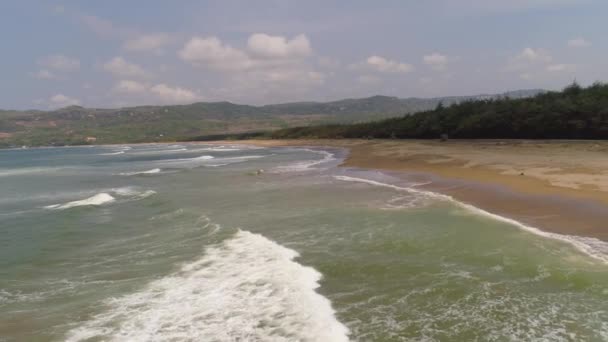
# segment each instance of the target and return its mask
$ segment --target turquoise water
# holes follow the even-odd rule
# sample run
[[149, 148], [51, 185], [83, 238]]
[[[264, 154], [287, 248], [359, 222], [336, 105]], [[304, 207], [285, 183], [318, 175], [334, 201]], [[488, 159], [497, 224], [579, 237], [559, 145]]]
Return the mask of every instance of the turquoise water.
[[547, 235], [441, 196], [419, 190], [415, 183], [379, 172], [335, 167], [346, 152], [334, 150], [179, 144], [0, 150], [0, 341], [514, 341], [608, 341], [608, 268], [605, 243], [592, 239]]

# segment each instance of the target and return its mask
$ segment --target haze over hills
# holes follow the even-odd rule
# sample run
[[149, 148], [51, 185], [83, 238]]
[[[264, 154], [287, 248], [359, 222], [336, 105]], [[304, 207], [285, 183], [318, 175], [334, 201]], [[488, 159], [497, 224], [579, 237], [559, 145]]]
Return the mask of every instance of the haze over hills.
[[228, 102], [200, 102], [187, 105], [155, 106], [142, 106], [113, 109], [100, 109], [71, 106], [52, 111], [29, 110], [25, 111], [0, 110], [0, 147], [31, 146], [146, 142], [185, 140], [200, 136], [267, 131], [291, 127], [335, 123], [347, 123], [362, 122], [399, 116], [432, 109], [440, 103], [447, 106], [469, 100], [479, 100], [501, 98], [523, 98], [533, 96], [544, 91], [539, 89], [510, 91], [502, 94], [488, 94], [469, 96], [458, 96], [431, 98], [401, 98], [385, 96], [375, 96], [357, 99], [346, 99], [329, 102], [299, 102], [259, 106], [241, 105]]

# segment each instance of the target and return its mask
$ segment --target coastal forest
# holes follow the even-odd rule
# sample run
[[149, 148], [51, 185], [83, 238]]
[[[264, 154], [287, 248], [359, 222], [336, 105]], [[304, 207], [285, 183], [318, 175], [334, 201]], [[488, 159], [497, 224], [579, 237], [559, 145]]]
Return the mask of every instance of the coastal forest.
[[468, 100], [448, 106], [440, 103], [433, 109], [399, 117], [376, 121], [352, 124], [337, 124], [283, 129], [271, 133], [269, 137], [277, 139], [314, 138], [329, 138], [333, 139], [348, 138], [438, 139], [456, 138], [469, 139], [608, 139], [608, 84], [596, 83], [588, 87], [582, 87], [575, 82], [558, 92], [545, 92], [532, 97], [515, 99], [508, 97], [504, 97], [476, 100]]

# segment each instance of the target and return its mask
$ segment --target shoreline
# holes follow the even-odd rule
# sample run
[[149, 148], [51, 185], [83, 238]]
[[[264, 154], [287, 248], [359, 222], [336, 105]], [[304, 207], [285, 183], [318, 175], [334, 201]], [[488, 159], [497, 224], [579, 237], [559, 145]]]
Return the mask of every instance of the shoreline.
[[[203, 144], [250, 145], [268, 147], [323, 147], [344, 149], [348, 153], [339, 166], [382, 171], [399, 178], [430, 184], [417, 186], [419, 189], [449, 196], [455, 200], [474, 207], [547, 233], [594, 238], [608, 243], [608, 141], [560, 140], [452, 140], [445, 142], [425, 140], [349, 140], [308, 139], [304, 140], [237, 140], [194, 142], [161, 142], [153, 144], [177, 144], [184, 143]], [[134, 145], [130, 144], [112, 144], [107, 146]]]
[[288, 146], [345, 148], [349, 153], [340, 166], [356, 168], [381, 170], [397, 177], [428, 184], [418, 186], [419, 189], [449, 196], [460, 202], [540, 230], [547, 233], [594, 238], [608, 243], [608, 142], [526, 141], [453, 141], [442, 143], [434, 141], [356, 140], [247, 140], [243, 141], [216, 141], [215, 144], [246, 144], [270, 147]]

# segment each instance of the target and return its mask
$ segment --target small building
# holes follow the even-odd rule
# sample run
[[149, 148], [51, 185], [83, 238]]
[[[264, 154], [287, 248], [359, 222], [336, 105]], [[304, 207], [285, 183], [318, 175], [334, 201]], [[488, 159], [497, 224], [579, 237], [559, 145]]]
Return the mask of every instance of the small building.
[[92, 143], [96, 142], [97, 139], [98, 138], [89, 136], [85, 138], [86, 143], [87, 142], [91, 142]]

